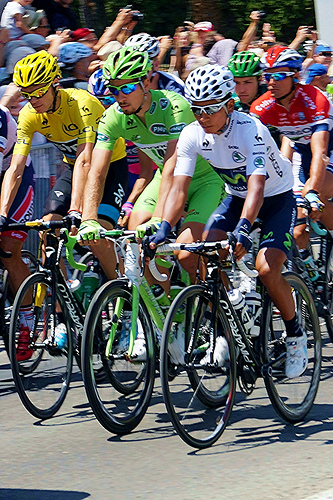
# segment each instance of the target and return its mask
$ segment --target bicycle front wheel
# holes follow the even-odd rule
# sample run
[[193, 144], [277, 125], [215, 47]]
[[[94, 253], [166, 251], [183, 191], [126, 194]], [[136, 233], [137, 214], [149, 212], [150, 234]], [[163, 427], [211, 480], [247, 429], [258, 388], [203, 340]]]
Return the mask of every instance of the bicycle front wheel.
[[[216, 347], [212, 358], [210, 348], [215, 319], [213, 313], [213, 304], [216, 299], [208, 287], [201, 285], [193, 285], [183, 290], [172, 303], [166, 319], [162, 337], [160, 364], [161, 381], [164, 398], [168, 413], [176, 431], [183, 440], [189, 445], [196, 448], [205, 448], [214, 444], [223, 432], [227, 424], [232, 409], [236, 385], [236, 363], [233, 339], [228, 320], [223, 311], [219, 306], [216, 317]], [[215, 358], [218, 346], [220, 355]]]
[[[145, 414], [153, 391], [155, 371], [155, 347], [151, 323], [144, 303], [140, 299], [138, 314], [136, 322], [136, 346], [141, 345], [139, 356], [130, 357], [128, 353], [132, 320], [132, 290], [130, 284], [125, 280], [118, 279], [108, 283], [101, 287], [94, 296], [86, 315], [82, 344], [82, 370], [85, 388], [89, 402], [96, 417], [103, 427], [115, 434], [126, 434], [132, 431], [140, 422]], [[110, 341], [110, 352], [106, 352], [108, 341]]]
[[[51, 280], [43, 273], [37, 272], [24, 280], [19, 289], [15, 298], [12, 311], [9, 334], [9, 349], [13, 376], [18, 393], [23, 404], [30, 413], [37, 418], [44, 419], [52, 417], [60, 408], [66, 396], [69, 386], [73, 360], [73, 354], [71, 330], [62, 294], [57, 288], [55, 299], [52, 295]], [[54, 329], [59, 323], [67, 329], [67, 346], [60, 350], [54, 343]], [[22, 323], [22, 304], [31, 304], [31, 317], [25, 327]], [[24, 349], [22, 353], [22, 343], [24, 339]]]
[[272, 404], [279, 415], [288, 422], [297, 422], [303, 420], [312, 407], [319, 386], [321, 363], [321, 338], [319, 322], [314, 301], [308, 289], [302, 280], [293, 272], [284, 273], [285, 280], [291, 285], [295, 309], [298, 321], [307, 335], [308, 365], [304, 373], [299, 377], [290, 379], [285, 376], [286, 342], [286, 329], [280, 313], [267, 294], [264, 306], [263, 317], [263, 343], [264, 379], [267, 391]]

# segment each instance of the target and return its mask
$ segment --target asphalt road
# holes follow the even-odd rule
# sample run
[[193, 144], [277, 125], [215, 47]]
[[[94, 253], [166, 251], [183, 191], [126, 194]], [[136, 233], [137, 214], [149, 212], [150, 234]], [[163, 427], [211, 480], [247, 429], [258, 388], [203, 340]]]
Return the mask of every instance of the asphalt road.
[[36, 421], [23, 407], [15, 391], [8, 360], [4, 351], [0, 345], [0, 425], [1, 449], [0, 499], [77, 500], [86, 499], [182, 499], [274, 500], [278, 499], [313, 500], [333, 499], [333, 404], [333, 346], [324, 338], [322, 379], [315, 404], [306, 421], [295, 426], [284, 423], [277, 417], [268, 399], [261, 380], [253, 393], [246, 398], [238, 393], [230, 424], [216, 445], [203, 451], [197, 451], [185, 445], [175, 433], [165, 411], [159, 379], [157, 379], [153, 398], [147, 414], [137, 429], [129, 435], [119, 438], [110, 434], [97, 422], [88, 405], [80, 373], [75, 369], [72, 385], [64, 404], [56, 416], [45, 422]]

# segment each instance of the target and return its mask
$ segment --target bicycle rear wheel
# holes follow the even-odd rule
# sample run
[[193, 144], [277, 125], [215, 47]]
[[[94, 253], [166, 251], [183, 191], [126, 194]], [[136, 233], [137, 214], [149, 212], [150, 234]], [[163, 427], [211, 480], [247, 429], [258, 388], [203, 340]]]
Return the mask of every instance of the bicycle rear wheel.
[[312, 407], [317, 391], [320, 379], [321, 357], [321, 336], [317, 313], [313, 299], [308, 289], [302, 280], [294, 272], [288, 272], [283, 275], [292, 288], [295, 310], [299, 323], [307, 334], [308, 366], [304, 373], [299, 377], [291, 379], [285, 377], [286, 341], [285, 326], [279, 310], [275, 307], [270, 298], [266, 296], [263, 313], [263, 343], [264, 375], [264, 380], [269, 397], [274, 408], [283, 419], [289, 422], [297, 422], [303, 420]]
[[[217, 341], [221, 341], [224, 347], [223, 358], [220, 363], [210, 363], [211, 359], [208, 354], [215, 319], [212, 313], [213, 303], [217, 299], [207, 287], [200, 285], [193, 285], [183, 290], [173, 302], [167, 316], [162, 337], [160, 364], [161, 381], [164, 398], [168, 413], [176, 431], [183, 440], [189, 445], [196, 448], [205, 448], [214, 444], [224, 431], [232, 410], [236, 385], [236, 363], [233, 339], [228, 320], [222, 309], [218, 308], [216, 325]], [[188, 351], [181, 359], [179, 353]], [[179, 322], [182, 313], [183, 321]], [[172, 369], [172, 378], [169, 374]], [[176, 358], [177, 348], [179, 352]]]
[[[139, 359], [129, 358], [128, 352], [130, 337], [132, 302], [132, 294], [131, 287], [127, 281], [119, 279], [108, 283], [101, 287], [94, 296], [86, 315], [82, 344], [82, 370], [87, 397], [94, 413], [101, 425], [111, 432], [117, 434], [126, 434], [132, 431], [140, 422], [144, 416], [150, 401], [154, 385], [155, 367], [155, 346], [151, 323], [144, 303], [140, 299], [137, 323], [137, 336], [145, 346]], [[106, 346], [112, 330], [114, 336], [110, 353], [106, 355]], [[105, 377], [101, 376], [101, 366]], [[118, 310], [120, 300], [121, 306]]]
[[[60, 408], [66, 396], [69, 386], [72, 368], [73, 358], [72, 338], [70, 325], [66, 311], [62, 294], [56, 290], [57, 312], [54, 318], [54, 304], [52, 297], [51, 281], [44, 273], [38, 272], [26, 278], [19, 289], [14, 301], [10, 325], [9, 338], [10, 356], [13, 376], [19, 396], [23, 404], [30, 413], [37, 418], [44, 419], [52, 417]], [[27, 302], [27, 298], [32, 301], [33, 307], [33, 327], [31, 323], [29, 350], [31, 356], [23, 361], [17, 361], [18, 345], [18, 340], [21, 333], [20, 324], [20, 307]], [[63, 349], [56, 348], [52, 334], [52, 323], [54, 319], [56, 325], [63, 322], [67, 329], [67, 347]]]

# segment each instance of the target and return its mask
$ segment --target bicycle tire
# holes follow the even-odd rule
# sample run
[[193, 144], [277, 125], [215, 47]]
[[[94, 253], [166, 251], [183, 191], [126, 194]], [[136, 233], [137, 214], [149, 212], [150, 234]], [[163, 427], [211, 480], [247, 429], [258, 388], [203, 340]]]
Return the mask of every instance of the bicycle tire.
[[[127, 434], [133, 430], [141, 421], [145, 414], [149, 404], [154, 386], [155, 366], [155, 346], [153, 332], [148, 312], [143, 302], [139, 300], [138, 326], [146, 344], [145, 357], [142, 361], [135, 362], [128, 357], [127, 353], [130, 336], [128, 328], [123, 329], [125, 322], [123, 312], [118, 319], [114, 311], [116, 302], [119, 298], [124, 300], [123, 311], [132, 311], [132, 295], [130, 283], [124, 279], [118, 279], [105, 284], [95, 294], [86, 314], [86, 318], [82, 342], [82, 370], [85, 388], [88, 400], [96, 417], [102, 426], [110, 432], [120, 435]], [[117, 330], [112, 345], [110, 356], [106, 356], [106, 344], [112, 326]], [[96, 358], [103, 367], [105, 376], [101, 379], [100, 373], [96, 378], [95, 368]]]
[[294, 423], [303, 420], [312, 407], [319, 386], [321, 363], [321, 338], [319, 322], [315, 304], [310, 292], [303, 281], [293, 272], [288, 272], [283, 275], [292, 288], [296, 314], [299, 322], [308, 335], [308, 366], [304, 373], [299, 377], [288, 380], [285, 375], [285, 326], [280, 314], [267, 294], [265, 299], [263, 311], [263, 327], [262, 331], [263, 339], [263, 356], [264, 364], [273, 363], [267, 374], [264, 369], [264, 382], [271, 402], [278, 415], [287, 421]]
[[[11, 363], [14, 381], [20, 398], [26, 409], [35, 417], [42, 420], [50, 418], [59, 410], [66, 396], [69, 386], [73, 363], [73, 349], [70, 323], [62, 294], [57, 289], [56, 294], [57, 306], [61, 309], [62, 317], [61, 322], [65, 323], [67, 330], [67, 349], [60, 349], [51, 344], [51, 320], [50, 316], [51, 310], [51, 280], [42, 272], [37, 272], [26, 278], [21, 285], [14, 300], [10, 324], [9, 337], [9, 346]], [[28, 293], [32, 294], [33, 311], [35, 319], [35, 330], [30, 336], [30, 346], [33, 355], [25, 361], [17, 361], [17, 340], [20, 333], [19, 324], [19, 308]], [[54, 321], [60, 322], [57, 314]]]
[[[217, 317], [217, 334], [226, 340], [227, 354], [221, 367], [213, 367], [204, 361], [207, 353], [207, 342], [212, 316], [206, 315], [207, 311], [211, 312], [213, 302], [217, 299], [205, 285], [191, 285], [179, 293], [171, 306], [166, 318], [162, 338], [160, 358], [160, 369], [162, 389], [165, 403], [170, 418], [176, 431], [185, 443], [195, 448], [203, 449], [213, 445], [224, 432], [232, 410], [236, 386], [236, 359], [233, 339], [228, 320], [222, 308], [218, 306]], [[179, 344], [181, 349], [186, 349], [187, 353], [183, 362], [174, 363], [173, 377], [170, 377], [170, 360], [173, 360], [175, 349], [172, 345], [175, 341], [179, 342], [179, 313], [185, 310], [183, 323], [184, 329], [184, 338], [183, 345]], [[178, 331], [174, 339], [176, 327]]]

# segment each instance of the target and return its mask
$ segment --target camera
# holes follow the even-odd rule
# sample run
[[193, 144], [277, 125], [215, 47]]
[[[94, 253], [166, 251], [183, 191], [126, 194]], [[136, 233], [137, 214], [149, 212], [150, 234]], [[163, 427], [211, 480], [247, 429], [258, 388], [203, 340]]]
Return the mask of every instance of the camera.
[[266, 16], [266, 12], [262, 10], [259, 10], [260, 19], [264, 19]]
[[[132, 20], [135, 21], [139, 21], [143, 20], [144, 16], [140, 11], [133, 11], [132, 14]], [[132, 5], [128, 5], [123, 9], [131, 9], [132, 11]]]

